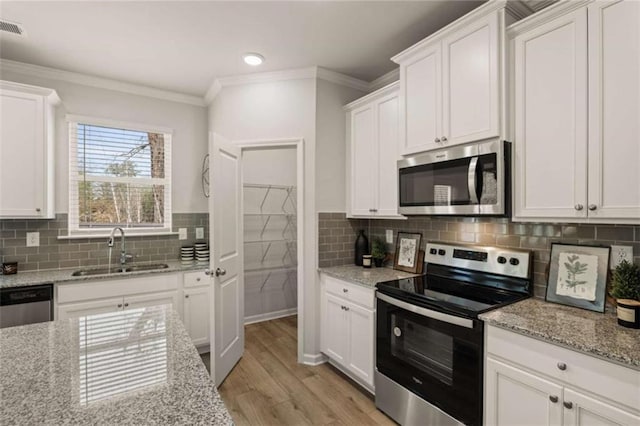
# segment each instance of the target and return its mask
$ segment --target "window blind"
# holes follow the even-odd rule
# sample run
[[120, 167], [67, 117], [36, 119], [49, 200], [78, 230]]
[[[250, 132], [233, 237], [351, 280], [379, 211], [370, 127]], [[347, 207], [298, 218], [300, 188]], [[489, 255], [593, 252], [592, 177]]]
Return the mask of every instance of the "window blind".
[[87, 121], [69, 121], [69, 233], [112, 228], [116, 226], [154, 231], [171, 229], [171, 133], [129, 129], [105, 125], [102, 121], [97, 124]]

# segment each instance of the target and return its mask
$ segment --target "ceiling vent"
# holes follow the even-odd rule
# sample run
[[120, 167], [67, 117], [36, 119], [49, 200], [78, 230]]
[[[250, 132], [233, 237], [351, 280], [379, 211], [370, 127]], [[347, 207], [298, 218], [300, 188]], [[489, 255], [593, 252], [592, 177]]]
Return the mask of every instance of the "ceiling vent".
[[25, 37], [26, 33], [23, 26], [21, 24], [8, 21], [0, 19], [0, 31], [3, 33], [10, 33], [18, 36]]

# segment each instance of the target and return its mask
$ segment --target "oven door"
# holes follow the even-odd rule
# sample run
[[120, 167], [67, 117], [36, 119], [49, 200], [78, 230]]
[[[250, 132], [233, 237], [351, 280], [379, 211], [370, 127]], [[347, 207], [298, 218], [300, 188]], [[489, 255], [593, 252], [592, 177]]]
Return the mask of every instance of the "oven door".
[[376, 350], [377, 359], [376, 364], [378, 372], [406, 388], [462, 423], [475, 425], [480, 424], [482, 419], [483, 329], [482, 321], [460, 317], [420, 307], [378, 292], [377, 297]]

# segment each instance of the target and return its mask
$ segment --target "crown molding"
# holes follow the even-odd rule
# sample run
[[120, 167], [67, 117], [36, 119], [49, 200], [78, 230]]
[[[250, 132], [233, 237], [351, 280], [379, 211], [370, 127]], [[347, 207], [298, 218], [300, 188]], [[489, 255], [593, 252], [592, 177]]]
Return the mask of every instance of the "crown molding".
[[131, 94], [198, 106], [206, 106], [204, 99], [200, 97], [125, 82], [116, 80], [99, 77], [68, 71], [3, 59], [0, 59], [0, 72], [13, 72], [30, 76], [74, 83], [87, 86], [116, 91]]
[[334, 83], [340, 85], [352, 88], [358, 90], [366, 92], [370, 92], [370, 83], [363, 80], [359, 79], [321, 67], [317, 67], [317, 73], [316, 77], [320, 79]]
[[377, 78], [369, 83], [369, 92], [375, 91], [399, 80], [400, 74], [399, 67], [396, 68], [389, 72]]
[[593, 0], [564, 0], [555, 3], [522, 20], [516, 22], [506, 28], [507, 39], [509, 40], [521, 33], [528, 31], [554, 19], [560, 16], [584, 7], [593, 2]]
[[386, 96], [393, 94], [397, 94], [399, 90], [400, 82], [398, 81], [394, 81], [362, 97], [351, 102], [342, 108], [346, 111], [350, 111], [359, 107], [367, 104], [373, 100], [380, 99]]

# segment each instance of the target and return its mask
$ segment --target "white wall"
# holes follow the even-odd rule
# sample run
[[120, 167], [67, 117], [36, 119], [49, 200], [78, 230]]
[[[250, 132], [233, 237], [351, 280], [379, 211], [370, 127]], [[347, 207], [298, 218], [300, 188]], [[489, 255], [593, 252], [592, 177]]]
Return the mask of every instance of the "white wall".
[[316, 131], [316, 208], [318, 212], [346, 212], [345, 192], [346, 152], [346, 114], [342, 107], [355, 99], [365, 96], [366, 92], [350, 88], [323, 80], [317, 80]]
[[28, 84], [51, 88], [56, 90], [62, 101], [56, 112], [56, 131], [55, 212], [60, 213], [68, 213], [68, 128], [65, 118], [66, 114], [83, 115], [115, 120], [160, 126], [173, 129], [172, 148], [172, 173], [173, 179], [172, 204], [174, 213], [208, 212], [207, 199], [202, 195], [200, 175], [202, 161], [207, 152], [207, 108], [104, 89], [80, 85], [68, 82], [22, 75], [3, 70], [1, 79]]
[[296, 157], [296, 149], [293, 147], [283, 147], [272, 149], [247, 149], [243, 151], [243, 182], [248, 183], [292, 186], [296, 185], [297, 176]]

